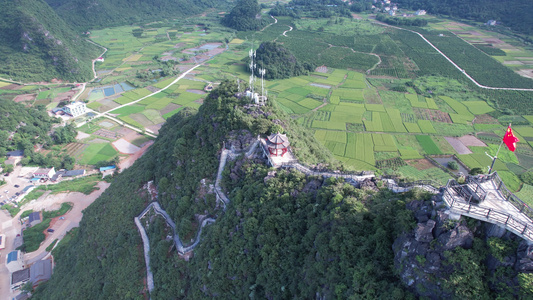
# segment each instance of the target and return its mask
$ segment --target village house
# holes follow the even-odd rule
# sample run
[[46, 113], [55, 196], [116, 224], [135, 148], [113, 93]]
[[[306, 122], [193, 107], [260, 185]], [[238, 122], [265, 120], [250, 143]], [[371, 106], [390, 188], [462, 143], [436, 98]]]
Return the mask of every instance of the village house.
[[42, 222], [41, 213], [39, 212], [32, 212], [28, 217], [28, 224], [32, 227]]
[[55, 173], [54, 167], [50, 168], [40, 168], [36, 170], [33, 174], [33, 178], [42, 179], [49, 179], [53, 177], [56, 172]]
[[15, 250], [7, 254], [6, 259], [6, 266], [10, 273], [17, 272], [15, 271], [22, 270], [24, 267], [23, 257], [20, 250]]
[[83, 102], [74, 102], [72, 103], [67, 105], [63, 107], [63, 111], [67, 114], [73, 117], [76, 117], [84, 114], [85, 112], [86, 114], [86, 104]]

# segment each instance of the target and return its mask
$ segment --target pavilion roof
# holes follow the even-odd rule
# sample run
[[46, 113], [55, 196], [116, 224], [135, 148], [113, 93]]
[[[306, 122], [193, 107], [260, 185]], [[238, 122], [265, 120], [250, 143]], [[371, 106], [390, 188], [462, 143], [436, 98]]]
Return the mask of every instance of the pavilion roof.
[[268, 138], [268, 141], [272, 143], [273, 144], [287, 144], [287, 146], [290, 144], [286, 134], [282, 134], [278, 132], [279, 133], [275, 133], [271, 134]]

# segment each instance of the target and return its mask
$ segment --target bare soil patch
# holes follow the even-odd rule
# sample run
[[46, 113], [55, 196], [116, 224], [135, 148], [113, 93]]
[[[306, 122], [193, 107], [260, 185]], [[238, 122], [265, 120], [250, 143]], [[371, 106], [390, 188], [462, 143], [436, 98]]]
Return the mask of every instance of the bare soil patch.
[[506, 65], [522, 65], [524, 64], [520, 61], [504, 61], [503, 64]]
[[154, 93], [155, 92], [157, 92], [161, 90], [162, 89], [153, 86], [149, 86], [145, 88]]
[[152, 131], [157, 134], [161, 128], [164, 123], [160, 123], [162, 124], [158, 124], [145, 127], [149, 129]]
[[110, 141], [98, 138], [96, 138], [87, 142], [92, 144], [96, 143], [107, 143]]
[[487, 114], [482, 114], [484, 115], [480, 115], [476, 116], [475, 121], [474, 119], [474, 124], [498, 124], [498, 123], [497, 119], [494, 118]]
[[448, 142], [454, 149], [458, 154], [471, 154], [472, 152], [458, 139], [454, 137], [445, 137], [445, 138]]
[[115, 148], [121, 153], [128, 154], [133, 154], [138, 151], [140, 150], [140, 148], [134, 145], [122, 138], [112, 143]]
[[434, 110], [419, 108], [413, 108], [417, 118], [427, 120], [442, 122], [448, 123], [452, 123], [452, 121], [448, 113], [443, 112], [438, 110]]
[[93, 133], [95, 135], [102, 136], [102, 137], [115, 139], [122, 136], [121, 134], [108, 130], [104, 129], [100, 129]]
[[72, 97], [76, 95], [77, 91], [75, 90], [71, 90], [66, 92], [58, 94], [54, 99], [54, 101], [60, 101], [58, 102], [65, 101], [69, 101], [73, 98]]
[[116, 132], [118, 134], [122, 136], [120, 137], [124, 137], [127, 136], [132, 133], [135, 133], [135, 131], [125, 127], [119, 127], [118, 131], [117, 129]]
[[320, 66], [315, 69], [315, 72], [324, 73], [328, 73], [328, 70], [326, 66], [324, 65]]
[[79, 131], [78, 132], [76, 138], [77, 140], [81, 140], [89, 137], [92, 135]]
[[185, 91], [197, 94], [206, 94], [206, 92], [202, 90], [190, 89], [189, 89]]
[[175, 110], [182, 106], [173, 103], [169, 103], [165, 108], [160, 111], [162, 115], [166, 114]]
[[121, 172], [125, 169], [129, 168], [138, 158], [140, 158], [153, 143], [153, 141], [150, 141], [138, 151], [132, 155], [123, 160], [119, 163], [120, 170]]
[[424, 170], [432, 168], [433, 168], [436, 166], [427, 159], [418, 159], [416, 160], [409, 160], [405, 162], [408, 164], [414, 167], [418, 170]]
[[23, 95], [19, 95], [14, 98], [14, 102], [18, 102], [33, 101], [36, 99], [37, 95], [38, 94], [25, 94]]
[[518, 74], [524, 77], [531, 78], [533, 79], [533, 69], [523, 69], [516, 72], [518, 73]]
[[9, 90], [17, 90], [22, 88], [24, 86], [16, 84], [15, 84], [12, 84], [5, 86], [0, 89]]
[[131, 130], [132, 131], [122, 137], [124, 138], [123, 139], [129, 142], [131, 142], [138, 138], [142, 137], [144, 136], [135, 131]]
[[464, 145], [468, 147], [471, 146], [477, 146], [486, 147], [487, 145], [476, 137], [472, 135], [466, 135], [458, 138], [460, 142]]

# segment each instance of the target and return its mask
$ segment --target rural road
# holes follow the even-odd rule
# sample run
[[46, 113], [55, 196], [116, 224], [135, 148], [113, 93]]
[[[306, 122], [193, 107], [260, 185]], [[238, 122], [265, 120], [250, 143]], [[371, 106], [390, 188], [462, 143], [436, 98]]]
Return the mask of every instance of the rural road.
[[457, 64], [448, 57], [440, 50], [428, 40], [421, 34], [415, 31], [391, 25], [376, 21], [376, 24], [397, 29], [402, 30], [408, 31], [416, 34], [420, 37], [440, 54], [447, 60], [457, 69], [462, 72], [464, 76], [468, 78], [471, 81], [477, 86], [484, 89], [499, 90], [522, 91], [533, 91], [533, 89], [521, 88], [510, 88], [492, 87], [486, 86], [479, 83], [467, 73], [464, 69], [460, 68]]

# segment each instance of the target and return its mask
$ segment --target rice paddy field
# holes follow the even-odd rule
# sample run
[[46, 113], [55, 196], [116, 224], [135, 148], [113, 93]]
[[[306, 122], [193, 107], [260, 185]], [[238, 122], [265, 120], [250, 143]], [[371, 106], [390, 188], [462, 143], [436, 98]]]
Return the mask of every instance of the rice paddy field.
[[[512, 122], [515, 134], [520, 140], [515, 154], [502, 146], [495, 167], [510, 188], [519, 191], [522, 185], [518, 176], [522, 173], [533, 169], [533, 111], [523, 99], [532, 99], [530, 94], [510, 94], [479, 91], [463, 80], [463, 76], [418, 37], [403, 31], [378, 26], [368, 21], [343, 18], [334, 24], [328, 19], [304, 19], [278, 18], [278, 22], [258, 32], [235, 32], [219, 26], [217, 20], [203, 17], [142, 27], [126, 26], [93, 31], [90, 39], [108, 48], [104, 62], [96, 63], [99, 79], [82, 98], [92, 110], [109, 113], [132, 126], [154, 129], [161, 125], [170, 117], [186, 107], [199, 108], [206, 96], [205, 87], [227, 79], [248, 82], [249, 72], [244, 61], [250, 48], [257, 47], [263, 41], [275, 40], [284, 44], [299, 61], [316, 64], [317, 68], [307, 75], [263, 82], [269, 99], [314, 134], [315, 138], [332, 152], [349, 169], [391, 172], [380, 167], [385, 160], [394, 160], [396, 167], [392, 168], [395, 174], [414, 179], [430, 178], [444, 184], [450, 175], [436, 167], [420, 168], [415, 162], [431, 155], [454, 155], [469, 168], [487, 168], [491, 161], [488, 155], [495, 155], [507, 125]], [[494, 65], [491, 60], [491, 72], [505, 74], [510, 69], [518, 72], [533, 62], [533, 52], [507, 42], [505, 36], [482, 31], [469, 25], [434, 19], [423, 34], [435, 40], [440, 32], [452, 33], [490, 55], [479, 60], [493, 58], [501, 63]], [[87, 165], [117, 152], [105, 144], [82, 141], [71, 146], [79, 161]], [[171, 62], [177, 71], [183, 72], [202, 62], [192, 73], [172, 85], [178, 75], [160, 77], [161, 60]], [[36, 100], [45, 103], [63, 91], [44, 89], [37, 94]], [[450, 39], [443, 47], [460, 46], [469, 49], [460, 41]], [[204, 31], [199, 22], [210, 24], [209, 32]], [[141, 79], [139, 74], [148, 74], [149, 79]], [[294, 30], [281, 35], [291, 25]], [[83, 131], [92, 134], [91, 129], [84, 126]], [[526, 187], [523, 194], [529, 194], [530, 187]], [[259, 80], [255, 90], [261, 90]], [[476, 67], [465, 63], [467, 69]], [[0, 89], [8, 84], [0, 82]]]
[[[469, 168], [479, 167], [486, 168], [491, 159], [482, 152], [493, 153], [505, 129], [505, 122], [489, 116], [495, 112], [495, 105], [478, 92], [467, 92], [469, 87], [458, 81], [435, 76], [422, 76], [413, 81], [405, 79], [421, 72], [411, 67], [402, 50], [394, 41], [399, 35], [387, 35], [388, 30], [360, 21], [344, 22], [343, 26], [326, 26], [326, 21], [308, 19], [292, 21], [288, 18], [279, 18], [279, 23], [253, 35], [256, 46], [260, 41], [277, 39], [285, 44], [300, 60], [307, 61], [314, 59], [314, 53], [322, 53], [322, 67], [308, 75], [279, 80], [264, 81], [270, 101], [275, 101], [280, 108], [297, 119], [299, 123], [313, 131], [317, 140], [325, 146], [348, 167], [357, 170], [377, 170], [377, 158], [398, 159], [406, 161], [422, 159], [426, 155], [456, 155]], [[133, 126], [147, 126], [161, 124], [166, 119], [185, 107], [199, 107], [205, 95], [197, 92], [203, 90], [207, 83], [229, 78], [237, 78], [247, 81], [249, 73], [242, 61], [251, 45], [251, 33], [245, 32], [230, 40], [225, 51], [213, 57], [204, 65], [195, 70], [195, 74], [168, 87], [174, 78], [161, 79], [147, 87], [123, 92], [112, 101], [121, 104], [136, 103], [110, 112]], [[162, 41], [141, 49], [140, 45], [154, 38], [154, 31], [141, 37], [115, 38], [129, 33], [133, 27], [123, 27], [95, 32], [95, 38], [101, 43], [117, 49], [100, 67], [104, 69], [120, 68], [120, 72], [130, 72], [149, 62], [154, 55], [179, 57], [176, 49], [190, 53], [192, 48], [203, 46], [205, 37], [194, 31], [184, 34], [178, 30], [170, 41]], [[347, 56], [336, 49], [325, 51], [322, 42], [364, 53], [378, 53], [382, 61], [373, 71], [363, 72], [376, 64], [373, 56], [360, 56], [363, 62], [349, 70], [337, 67]], [[514, 132], [521, 138], [518, 151], [533, 152], [527, 139], [533, 140], [533, 117], [527, 115], [522, 118], [523, 122]], [[395, 169], [397, 173], [412, 178], [421, 179], [428, 176], [442, 182], [447, 175], [436, 170], [413, 170], [412, 165]], [[475, 149], [467, 143], [464, 147], [468, 153], [463, 153], [443, 137], [472, 136], [484, 144]], [[512, 182], [516, 176], [506, 165], [518, 163], [517, 157], [496, 163], [496, 169]], [[296, 28], [285, 37], [280, 36], [289, 23]], [[106, 97], [106, 88], [95, 91], [95, 97]], [[89, 105], [101, 110], [102, 106], [91, 101]], [[328, 35], [315, 33], [322, 26]], [[220, 34], [209, 37], [210, 41], [224, 36]], [[167, 89], [157, 94], [152, 93], [163, 88]], [[345, 31], [348, 26], [352, 32]]]

